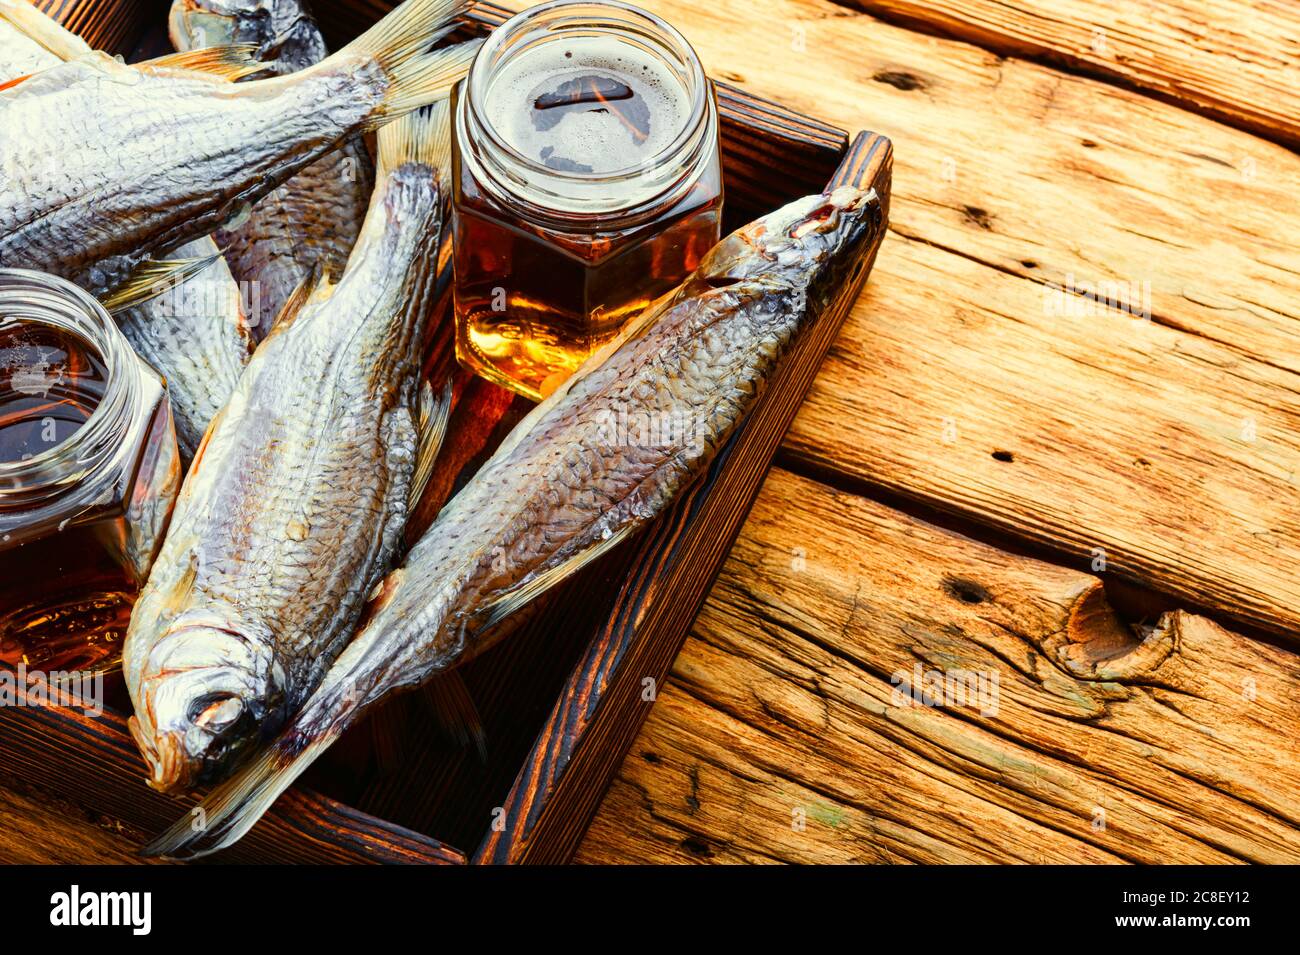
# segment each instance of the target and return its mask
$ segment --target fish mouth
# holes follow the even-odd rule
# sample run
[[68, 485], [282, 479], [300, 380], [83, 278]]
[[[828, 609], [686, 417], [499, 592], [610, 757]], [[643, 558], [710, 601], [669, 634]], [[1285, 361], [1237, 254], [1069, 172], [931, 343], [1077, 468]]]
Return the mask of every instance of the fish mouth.
[[208, 620], [195, 620], [170, 629], [151, 651], [146, 675], [141, 681], [137, 716], [132, 718], [131, 732], [149, 769], [149, 786], [165, 792], [179, 791], [220, 778], [246, 754], [258, 740], [278, 726], [284, 706], [283, 672], [264, 642], [248, 639], [233, 627]]
[[813, 232], [832, 235], [844, 228], [844, 218], [855, 216], [864, 205], [875, 200], [874, 190], [861, 190], [847, 185], [824, 195], [812, 198], [812, 208], [801, 212], [789, 226], [786, 231], [790, 238], [801, 239]]
[[152, 737], [143, 732], [139, 720], [133, 715], [128, 722], [129, 729], [149, 769], [147, 784], [155, 790], [166, 793], [185, 791], [197, 783], [198, 777], [194, 771], [195, 763], [186, 756], [183, 735], [178, 732], [171, 732]]

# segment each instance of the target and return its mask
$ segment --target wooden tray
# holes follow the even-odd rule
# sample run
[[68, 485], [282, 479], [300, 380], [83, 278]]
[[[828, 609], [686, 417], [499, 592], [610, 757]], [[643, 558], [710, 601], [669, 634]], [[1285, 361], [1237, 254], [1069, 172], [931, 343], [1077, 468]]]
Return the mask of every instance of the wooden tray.
[[[487, 760], [443, 742], [419, 708], [407, 700], [393, 701], [376, 720], [402, 729], [392, 742], [396, 768], [379, 769], [365, 725], [349, 733], [240, 843], [215, 858], [220, 862], [561, 862], [569, 859], [642, 722], [763, 481], [768, 465], [872, 265], [887, 223], [892, 161], [889, 139], [863, 132], [850, 143], [845, 132], [720, 83], [727, 230], [831, 182], [875, 186], [886, 213], [858, 270], [820, 322], [806, 330], [750, 415], [707, 473], [655, 524], [551, 595], [519, 632], [462, 669], [488, 733]], [[125, 691], [116, 686], [110, 709], [97, 719], [62, 707], [0, 708], [0, 773], [27, 780], [140, 831], [152, 834], [174, 821], [194, 803], [153, 792], [143, 784], [143, 765], [125, 729]], [[39, 4], [110, 52], [141, 56], [165, 50], [164, 3], [47, 0]], [[464, 481], [524, 409], [476, 380], [473, 400], [460, 395], [468, 414], [491, 406], [497, 426], [482, 449], [460, 462], [448, 489]], [[323, 28], [335, 49], [396, 5], [384, 0], [316, 4]], [[505, 8], [480, 3], [466, 31], [485, 34], [511, 14]], [[122, 14], [104, 16], [106, 4]]]

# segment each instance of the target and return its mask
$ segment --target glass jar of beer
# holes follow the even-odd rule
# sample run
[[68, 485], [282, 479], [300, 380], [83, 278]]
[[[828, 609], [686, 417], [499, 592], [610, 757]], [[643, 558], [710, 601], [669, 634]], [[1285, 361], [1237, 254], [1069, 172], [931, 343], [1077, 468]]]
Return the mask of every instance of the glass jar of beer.
[[155, 557], [179, 487], [181, 474], [170, 406], [163, 380], [138, 358], [103, 307], [85, 292], [60, 278], [26, 270], [0, 269], [0, 664], [46, 670], [103, 672], [116, 666], [131, 607]]
[[551, 391], [629, 319], [691, 272], [720, 236], [722, 195], [716, 98], [698, 58], [684, 38], [659, 17], [622, 3], [551, 2], [514, 17], [492, 33], [454, 97], [453, 222], [457, 354], [461, 361], [484, 377], [537, 400]]

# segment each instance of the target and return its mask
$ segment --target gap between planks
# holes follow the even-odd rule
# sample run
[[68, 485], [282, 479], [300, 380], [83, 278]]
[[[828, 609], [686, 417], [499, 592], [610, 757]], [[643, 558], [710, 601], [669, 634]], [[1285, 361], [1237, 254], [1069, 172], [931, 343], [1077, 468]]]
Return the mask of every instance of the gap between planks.
[[1107, 82], [1213, 119], [1292, 148], [1300, 147], [1300, 17], [1294, 7], [1243, 0], [1178, 0], [1162, 4], [1088, 0], [830, 0], [839, 6], [921, 33], [971, 43], [999, 56], [1032, 60], [1063, 71]]

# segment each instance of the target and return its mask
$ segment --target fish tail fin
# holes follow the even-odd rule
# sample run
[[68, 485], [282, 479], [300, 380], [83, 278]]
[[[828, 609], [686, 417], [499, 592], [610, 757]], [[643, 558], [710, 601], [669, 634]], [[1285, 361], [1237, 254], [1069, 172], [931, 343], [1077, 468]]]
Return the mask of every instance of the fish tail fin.
[[447, 99], [441, 99], [428, 106], [409, 113], [381, 128], [377, 134], [380, 175], [390, 173], [405, 163], [420, 163], [439, 171], [442, 179], [450, 167], [451, 143], [450, 105]]
[[234, 81], [268, 71], [269, 67], [257, 58], [259, 47], [253, 44], [233, 44], [172, 53], [136, 64], [137, 68], [149, 70], [177, 70], [203, 74], [218, 79]]
[[452, 411], [454, 394], [453, 380], [449, 375], [440, 395], [436, 395], [427, 380], [421, 387], [418, 427], [419, 446], [408, 499], [408, 509], [414, 513], [433, 475], [438, 456], [445, 439]]
[[476, 39], [440, 49], [420, 56], [409, 62], [403, 70], [396, 75], [381, 107], [370, 122], [372, 128], [377, 128], [389, 121], [420, 107], [447, 97], [453, 86], [466, 75], [484, 40]]
[[374, 127], [445, 95], [467, 70], [481, 40], [432, 51], [432, 46], [457, 28], [456, 20], [470, 9], [471, 0], [407, 0], [403, 4], [337, 54], [341, 57], [364, 56], [375, 60], [389, 77], [390, 85], [379, 114], [371, 121]]
[[181, 859], [198, 858], [228, 847], [244, 836], [294, 781], [338, 738], [339, 731], [331, 730], [301, 745], [299, 734], [284, 733], [275, 744], [245, 765], [231, 778], [214, 789], [194, 809], [153, 840], [140, 851], [142, 856]]

